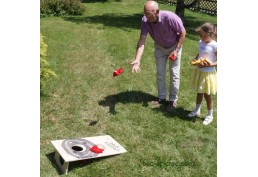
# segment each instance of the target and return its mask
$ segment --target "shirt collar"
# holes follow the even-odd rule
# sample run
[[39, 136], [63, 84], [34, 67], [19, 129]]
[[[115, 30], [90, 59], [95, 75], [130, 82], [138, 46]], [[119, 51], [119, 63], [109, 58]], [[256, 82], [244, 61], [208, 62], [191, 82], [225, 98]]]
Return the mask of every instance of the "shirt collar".
[[[156, 22], [153, 23], [161, 22], [161, 17], [159, 13], [158, 17], [158, 21]], [[145, 15], [143, 19], [144, 22], [148, 22], [147, 18], [146, 17]]]

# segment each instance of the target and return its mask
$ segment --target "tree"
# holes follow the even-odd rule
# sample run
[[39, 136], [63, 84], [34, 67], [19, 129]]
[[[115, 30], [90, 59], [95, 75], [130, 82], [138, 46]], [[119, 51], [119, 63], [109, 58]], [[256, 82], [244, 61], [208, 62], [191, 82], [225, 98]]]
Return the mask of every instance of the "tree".
[[176, 13], [182, 20], [184, 23], [184, 10], [185, 8], [189, 8], [192, 7], [200, 1], [201, 0], [177, 0]]

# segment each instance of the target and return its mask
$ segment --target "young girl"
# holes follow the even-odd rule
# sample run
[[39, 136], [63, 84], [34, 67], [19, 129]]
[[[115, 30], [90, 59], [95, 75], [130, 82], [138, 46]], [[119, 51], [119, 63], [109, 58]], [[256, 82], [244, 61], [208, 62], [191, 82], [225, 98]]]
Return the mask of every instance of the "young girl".
[[216, 55], [217, 57], [217, 42], [215, 41], [217, 32], [216, 27], [216, 26], [209, 22], [202, 25], [195, 30], [199, 33], [201, 39], [198, 44], [199, 52], [196, 57], [195, 59], [199, 59], [201, 58], [209, 60], [211, 62], [204, 62], [197, 65], [193, 72], [192, 85], [194, 89], [197, 93], [196, 98], [196, 107], [192, 112], [188, 114], [188, 117], [200, 116], [201, 105], [203, 97], [203, 95], [205, 99], [207, 104], [208, 114], [205, 118], [203, 122], [204, 126], [210, 124], [213, 120], [213, 103], [212, 96], [210, 95], [215, 95], [217, 91], [217, 79], [215, 66], [217, 66]]

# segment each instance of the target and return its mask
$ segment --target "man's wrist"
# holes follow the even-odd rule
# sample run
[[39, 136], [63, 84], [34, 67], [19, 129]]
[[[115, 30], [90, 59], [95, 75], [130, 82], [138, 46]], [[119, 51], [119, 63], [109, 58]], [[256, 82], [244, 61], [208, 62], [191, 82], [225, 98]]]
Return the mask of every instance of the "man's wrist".
[[175, 49], [178, 53], [180, 49], [180, 48], [176, 47]]
[[134, 64], [140, 64], [140, 60], [135, 60]]

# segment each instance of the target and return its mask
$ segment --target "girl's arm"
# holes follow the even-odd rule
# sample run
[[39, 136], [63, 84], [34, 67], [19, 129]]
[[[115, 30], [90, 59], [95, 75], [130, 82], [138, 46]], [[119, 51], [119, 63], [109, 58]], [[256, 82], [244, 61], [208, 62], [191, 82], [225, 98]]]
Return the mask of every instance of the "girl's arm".
[[217, 66], [217, 61], [216, 61], [209, 66]]
[[216, 61], [209, 66], [217, 66], [217, 51], [215, 52], [216, 60]]
[[[208, 63], [201, 64], [200, 62], [199, 66], [200, 68], [209, 67], [217, 66], [217, 61], [213, 62], [215, 63], [207, 64]], [[217, 57], [217, 52], [215, 52], [215, 56]]]

